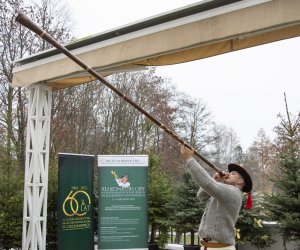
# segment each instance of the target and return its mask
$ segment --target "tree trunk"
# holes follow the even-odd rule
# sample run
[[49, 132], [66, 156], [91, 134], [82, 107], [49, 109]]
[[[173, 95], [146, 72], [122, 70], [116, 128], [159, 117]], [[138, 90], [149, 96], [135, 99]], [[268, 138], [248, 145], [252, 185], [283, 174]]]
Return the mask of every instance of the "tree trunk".
[[182, 233], [181, 232], [177, 232], [176, 230], [175, 242], [176, 244], [180, 244], [181, 238], [182, 237]]
[[156, 233], [155, 225], [153, 224], [151, 224], [151, 230], [150, 239], [150, 243], [154, 243], [155, 241], [155, 231]]
[[191, 231], [191, 246], [194, 246], [194, 231]]

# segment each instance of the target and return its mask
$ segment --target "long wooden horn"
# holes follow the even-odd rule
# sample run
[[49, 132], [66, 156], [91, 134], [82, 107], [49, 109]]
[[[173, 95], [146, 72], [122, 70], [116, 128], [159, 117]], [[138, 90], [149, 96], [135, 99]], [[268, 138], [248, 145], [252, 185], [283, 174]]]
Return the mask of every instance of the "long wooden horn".
[[[193, 147], [188, 144], [172, 131], [166, 126], [155, 118], [126, 96], [122, 93], [116, 88], [107, 81], [94, 70], [87, 65], [74, 55], [66, 48], [57, 41], [52, 37], [44, 30], [37, 25], [27, 16], [23, 13], [19, 13], [17, 17], [16, 16], [16, 21], [23, 25], [38, 35], [59, 50], [93, 76], [100, 81], [114, 92], [139, 111], [176, 140], [182, 145], [190, 149], [194, 150]], [[194, 154], [209, 166], [219, 173], [219, 174], [223, 175], [223, 172], [219, 169], [213, 164], [196, 151], [194, 151]]]

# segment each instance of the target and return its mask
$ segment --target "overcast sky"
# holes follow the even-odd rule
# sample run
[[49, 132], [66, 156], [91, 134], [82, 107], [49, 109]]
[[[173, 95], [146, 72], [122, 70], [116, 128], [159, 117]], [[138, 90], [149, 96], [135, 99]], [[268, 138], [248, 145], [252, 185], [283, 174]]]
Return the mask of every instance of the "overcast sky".
[[[296, 115], [300, 110], [300, 72], [299, 68], [300, 62], [300, 38], [295, 38], [282, 41], [196, 61], [168, 66], [157, 67], [157, 74], [171, 79], [178, 89], [195, 98], [202, 99], [211, 111], [215, 121], [233, 129], [237, 134], [244, 149], [250, 146], [256, 136], [259, 129], [263, 128], [269, 137], [274, 138], [272, 130], [279, 122], [277, 115], [285, 112], [284, 95], [285, 91], [290, 111]], [[157, 0], [145, 1], [129, 0], [125, 1], [119, 0], [62, 0], [66, 2], [72, 13], [72, 18], [75, 22], [75, 31], [78, 38], [99, 33], [168, 11], [197, 2], [190, 0]]]

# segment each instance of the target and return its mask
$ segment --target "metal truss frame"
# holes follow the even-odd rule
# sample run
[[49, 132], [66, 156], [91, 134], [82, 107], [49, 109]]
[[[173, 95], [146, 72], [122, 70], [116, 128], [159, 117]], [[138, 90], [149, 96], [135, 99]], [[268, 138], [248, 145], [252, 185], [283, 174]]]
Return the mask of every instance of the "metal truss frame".
[[52, 87], [41, 84], [36, 84], [31, 86], [27, 87], [28, 101], [29, 99], [28, 110], [27, 132], [26, 147], [25, 175], [24, 184], [24, 195], [23, 218], [23, 225], [22, 248], [24, 250], [46, 250], [46, 235], [47, 213], [48, 174], [49, 156], [50, 127], [51, 119]]

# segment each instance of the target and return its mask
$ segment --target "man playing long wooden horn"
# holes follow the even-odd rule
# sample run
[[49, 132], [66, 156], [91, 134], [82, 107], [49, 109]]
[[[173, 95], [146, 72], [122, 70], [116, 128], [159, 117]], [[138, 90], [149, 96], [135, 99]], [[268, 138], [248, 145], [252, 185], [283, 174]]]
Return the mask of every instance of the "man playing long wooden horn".
[[[236, 164], [228, 164], [228, 173], [223, 173], [225, 174], [215, 173], [212, 178], [206, 171], [193, 157], [193, 151], [185, 147], [181, 147], [181, 156], [186, 162], [187, 169], [188, 169], [196, 183], [200, 186], [197, 196], [200, 200], [206, 202], [206, 207], [199, 226], [199, 235], [201, 239], [202, 250], [209, 250], [217, 249], [228, 250], [235, 250], [235, 226], [242, 204], [243, 192], [249, 193], [247, 197], [251, 199], [252, 181], [250, 176], [244, 168]], [[248, 203], [246, 208], [251, 208]]]

